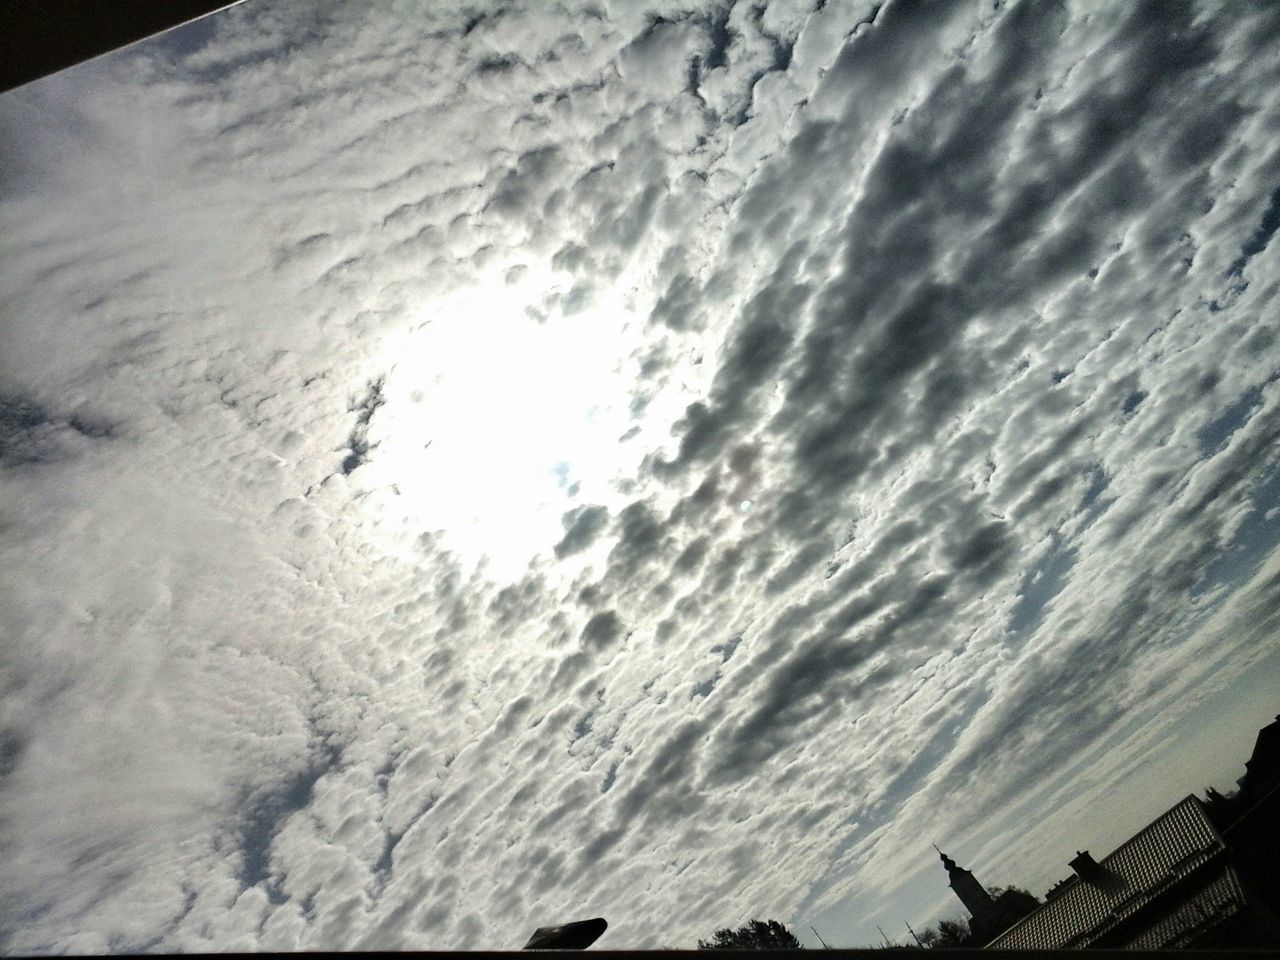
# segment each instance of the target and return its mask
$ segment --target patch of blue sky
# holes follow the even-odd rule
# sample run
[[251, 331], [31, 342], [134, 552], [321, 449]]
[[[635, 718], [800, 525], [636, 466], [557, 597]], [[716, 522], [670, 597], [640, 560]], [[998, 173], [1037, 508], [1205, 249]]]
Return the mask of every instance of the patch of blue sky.
[[1270, 196], [1268, 205], [1256, 230], [1242, 246], [1241, 253], [1228, 270], [1228, 275], [1239, 276], [1251, 258], [1265, 249], [1273, 236], [1280, 227], [1280, 187], [1277, 187]]
[[1025, 577], [1019, 593], [1019, 598], [1010, 617], [1009, 626], [1010, 639], [1024, 638], [1031, 635], [1042, 621], [1048, 604], [1060, 593], [1077, 558], [1077, 550], [1058, 542], [1038, 567]]
[[1192, 587], [1191, 596], [1196, 599], [1223, 586], [1244, 582], [1255, 572], [1268, 556], [1280, 546], [1280, 471], [1273, 470], [1253, 493], [1251, 509], [1229, 546], [1205, 568], [1203, 578]]
[[1202, 455], [1207, 457], [1221, 450], [1236, 431], [1247, 422], [1261, 402], [1262, 388], [1260, 384], [1245, 391], [1217, 417], [1199, 431], [1198, 439]]
[[[1018, 600], [1010, 616], [1006, 643], [1018, 642], [1034, 633], [1043, 619], [1049, 603], [1061, 592], [1078, 557], [1078, 550], [1058, 536], [1050, 551], [1039, 564], [1025, 575], [1018, 592]], [[1083, 513], [1084, 525], [1088, 525], [1104, 512], [1110, 501], [1101, 499], [1109, 484], [1105, 472], [1096, 464], [1089, 472], [1089, 483], [1080, 501], [1078, 512]]]

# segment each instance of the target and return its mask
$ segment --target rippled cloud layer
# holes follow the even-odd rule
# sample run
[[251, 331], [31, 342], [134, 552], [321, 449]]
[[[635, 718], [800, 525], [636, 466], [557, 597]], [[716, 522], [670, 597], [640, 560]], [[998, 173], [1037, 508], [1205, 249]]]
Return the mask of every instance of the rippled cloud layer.
[[1201, 785], [1143, 781], [1143, 759], [1203, 698], [1275, 667], [1280, 521], [1276, 228], [1280, 227], [1280, 11], [1273, 4], [796, 2], [276, 6], [251, 0], [222, 15], [0, 97], [0, 258], [0, 636], [4, 637], [0, 793], [6, 951], [518, 948], [535, 926], [602, 914], [611, 922], [603, 947], [682, 945], [753, 915], [826, 924], [853, 943], [877, 922], [945, 907], [927, 840], [960, 843], [994, 881], [1046, 887], [1061, 872], [1045, 862], [1123, 781], [1172, 800]]

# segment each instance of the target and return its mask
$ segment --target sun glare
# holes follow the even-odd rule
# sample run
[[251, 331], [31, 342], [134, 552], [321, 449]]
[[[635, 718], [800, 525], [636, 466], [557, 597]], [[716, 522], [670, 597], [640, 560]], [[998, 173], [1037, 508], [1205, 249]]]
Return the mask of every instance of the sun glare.
[[401, 534], [438, 533], [444, 545], [470, 564], [484, 564], [487, 575], [497, 580], [515, 579], [539, 552], [549, 552], [562, 535], [561, 516], [577, 502], [609, 498], [610, 482], [624, 465], [627, 453], [618, 438], [627, 428], [628, 383], [625, 372], [625, 305], [607, 297], [568, 317], [556, 312], [543, 321], [533, 310], [553, 289], [527, 280], [511, 286], [499, 280], [455, 293], [425, 308], [417, 326], [396, 341], [384, 390], [385, 403], [371, 425], [372, 452], [359, 478], [382, 507], [383, 518]]

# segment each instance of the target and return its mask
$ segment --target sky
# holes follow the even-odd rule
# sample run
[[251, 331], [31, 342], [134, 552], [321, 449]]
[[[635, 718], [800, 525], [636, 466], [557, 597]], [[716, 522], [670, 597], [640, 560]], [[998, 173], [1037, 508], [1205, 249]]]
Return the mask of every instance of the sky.
[[1280, 711], [1280, 356], [1276, 310], [1280, 288], [1280, 6], [1273, 3], [780, 0], [305, 4], [253, 1], [0, 96], [0, 951], [37, 952], [519, 948], [537, 926], [605, 916], [604, 948], [684, 946], [753, 917], [782, 919], [808, 944], [865, 945], [958, 912], [931, 842], [989, 883], [1046, 891], [1078, 848], [1102, 855], [1189, 792], [1234, 786], [1258, 729]]

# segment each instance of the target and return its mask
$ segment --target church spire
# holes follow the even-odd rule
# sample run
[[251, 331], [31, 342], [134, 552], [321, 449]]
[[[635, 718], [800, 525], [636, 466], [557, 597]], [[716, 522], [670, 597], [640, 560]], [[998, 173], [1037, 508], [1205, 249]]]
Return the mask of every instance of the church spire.
[[953, 859], [949, 857], [934, 843], [933, 847], [938, 854], [944, 866], [947, 870], [949, 877], [957, 870], [959, 869]]
[[935, 847], [948, 874], [950, 886], [972, 917], [971, 927], [985, 927], [994, 921], [997, 911], [995, 902], [971, 872], [957, 865], [955, 861], [940, 850], [935, 843]]

